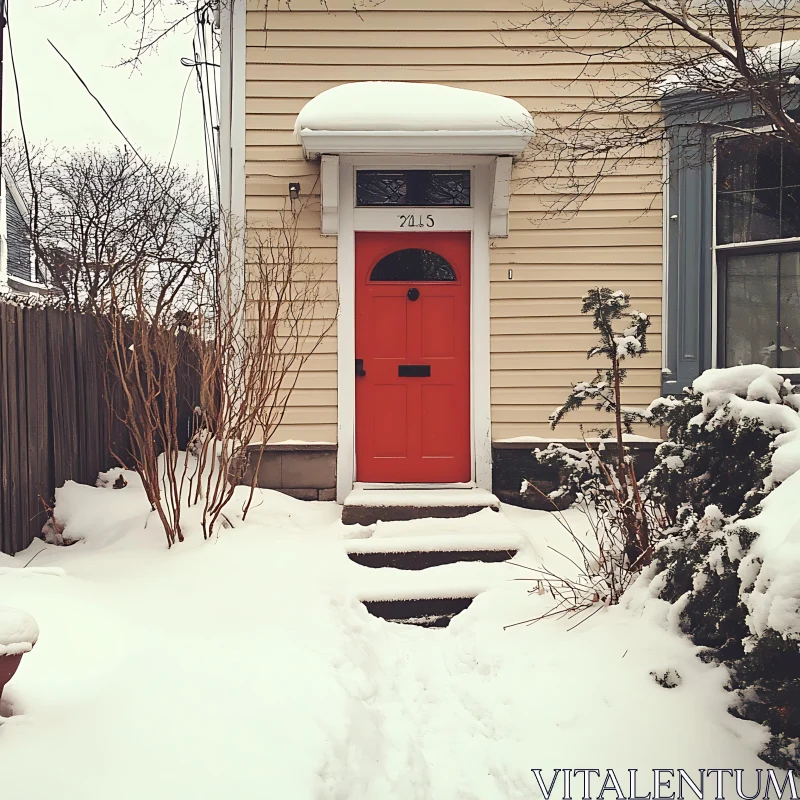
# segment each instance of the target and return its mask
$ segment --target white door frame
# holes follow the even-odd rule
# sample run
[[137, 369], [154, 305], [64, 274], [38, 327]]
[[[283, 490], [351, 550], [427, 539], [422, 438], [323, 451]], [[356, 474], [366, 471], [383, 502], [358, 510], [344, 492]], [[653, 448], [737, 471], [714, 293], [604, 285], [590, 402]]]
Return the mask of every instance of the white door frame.
[[[353, 487], [356, 473], [355, 444], [355, 231], [402, 231], [400, 215], [419, 214], [434, 216], [435, 224], [431, 231], [471, 231], [470, 366], [471, 459], [472, 485], [491, 490], [490, 325], [489, 239], [496, 157], [470, 156], [342, 156], [338, 160], [338, 225], [337, 276], [339, 307], [337, 332], [338, 346], [338, 395], [337, 502], [342, 503]], [[421, 168], [471, 169], [471, 208], [355, 208], [355, 169]]]

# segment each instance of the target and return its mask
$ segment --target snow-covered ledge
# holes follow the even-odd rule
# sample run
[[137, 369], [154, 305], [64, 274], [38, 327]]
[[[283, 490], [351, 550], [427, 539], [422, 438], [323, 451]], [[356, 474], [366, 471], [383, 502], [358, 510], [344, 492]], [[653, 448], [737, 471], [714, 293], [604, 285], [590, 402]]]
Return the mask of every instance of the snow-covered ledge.
[[321, 93], [306, 104], [297, 117], [295, 132], [307, 160], [323, 155], [362, 154], [469, 154], [520, 157], [533, 134], [534, 126], [530, 113], [516, 101], [498, 95], [432, 84], [376, 81], [344, 84]]

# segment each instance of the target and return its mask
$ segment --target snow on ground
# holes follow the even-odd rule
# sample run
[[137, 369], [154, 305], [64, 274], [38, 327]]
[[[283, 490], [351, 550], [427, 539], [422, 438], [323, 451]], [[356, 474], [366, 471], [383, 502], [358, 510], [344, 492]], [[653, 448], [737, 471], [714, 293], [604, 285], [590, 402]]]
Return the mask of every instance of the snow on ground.
[[[450, 564], [414, 575], [357, 566], [346, 558], [347, 533], [335, 504], [305, 503], [264, 490], [246, 522], [205, 543], [191, 523], [187, 541], [168, 551], [136, 477], [126, 473], [128, 487], [118, 490], [69, 484], [57, 494], [57, 513], [66, 523], [65, 536], [86, 538], [67, 548], [36, 542], [28, 551], [0, 561], [0, 602], [31, 612], [40, 626], [39, 641], [7, 688], [1, 712], [9, 717], [0, 727], [0, 773], [3, 798], [83, 800], [265, 798], [345, 800], [484, 800], [540, 797], [531, 769], [596, 767], [605, 770], [763, 766], [754, 755], [767, 738], [762, 728], [726, 714], [725, 669], [700, 662], [691, 643], [675, 634], [664, 602], [635, 595], [626, 606], [602, 611], [569, 632], [575, 620], [550, 620], [503, 629], [549, 610], [548, 596], [529, 595], [528, 570], [501, 565]], [[431, 581], [431, 574], [447, 581], [484, 579], [489, 587], [445, 630], [425, 630], [372, 619], [357, 598], [393, 583]], [[500, 515], [488, 511], [471, 519], [387, 524], [404, 536], [477, 531], [491, 514], [529, 543], [517, 560], [532, 566], [545, 560], [554, 571], [566, 570], [576, 549], [554, 515], [506, 506]], [[672, 669], [684, 678], [676, 689], [661, 688], [649, 674]], [[583, 519], [571, 511], [566, 518], [579, 530]], [[356, 530], [363, 537], [382, 527]]]

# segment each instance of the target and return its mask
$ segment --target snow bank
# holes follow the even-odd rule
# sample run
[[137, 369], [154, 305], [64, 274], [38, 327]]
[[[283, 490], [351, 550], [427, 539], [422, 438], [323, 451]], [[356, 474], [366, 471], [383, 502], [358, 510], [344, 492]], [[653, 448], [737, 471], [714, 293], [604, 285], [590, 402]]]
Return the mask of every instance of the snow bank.
[[[45, 545], [36, 563], [66, 573], [59, 579], [21, 569], [1, 575], [4, 601], [32, 611], [45, 633], [5, 692], [0, 765], [3, 797], [45, 800], [66, 795], [87, 800], [286, 797], [295, 800], [401, 798], [524, 800], [539, 795], [530, 769], [589, 764], [625, 771], [670, 765], [753, 769], [764, 765], [754, 755], [766, 739], [762, 728], [727, 715], [726, 672], [695, 657], [698, 650], [668, 627], [653, 609], [605, 608], [569, 633], [576, 620], [551, 620], [503, 629], [547, 612], [553, 598], [533, 593], [529, 569], [502, 564], [444, 565], [423, 577], [428, 587], [486, 589], [446, 630], [420, 630], [372, 618], [358, 599], [374, 590], [419, 591], [423, 579], [397, 570], [364, 568], [347, 559], [336, 504], [299, 502], [273, 492], [259, 493], [248, 521], [206, 543], [192, 530], [184, 543], [168, 551], [155, 525], [148, 525], [149, 508], [140, 489], [130, 483], [124, 490], [67, 484], [59, 493], [56, 512], [80, 543], [66, 548]], [[578, 557], [579, 547], [552, 514], [508, 507], [502, 513], [485, 512], [528, 542], [519, 563], [565, 571]], [[471, 521], [434, 520], [388, 524], [416, 537], [460, 525], [472, 536]], [[650, 674], [680, 673], [682, 685], [664, 690]], [[582, 514], [570, 510], [561, 518], [581, 536], [586, 532]], [[11, 561], [21, 566], [33, 553], [21, 553]]]
[[443, 131], [497, 131], [510, 129], [532, 133], [534, 128], [531, 115], [521, 104], [509, 98], [482, 92], [432, 84], [378, 81], [368, 81], [341, 85], [322, 92], [304, 106], [296, 120], [295, 133], [298, 137], [301, 131]]
[[37, 641], [39, 633], [38, 625], [30, 614], [15, 608], [0, 606], [0, 656], [18, 655], [29, 652]]

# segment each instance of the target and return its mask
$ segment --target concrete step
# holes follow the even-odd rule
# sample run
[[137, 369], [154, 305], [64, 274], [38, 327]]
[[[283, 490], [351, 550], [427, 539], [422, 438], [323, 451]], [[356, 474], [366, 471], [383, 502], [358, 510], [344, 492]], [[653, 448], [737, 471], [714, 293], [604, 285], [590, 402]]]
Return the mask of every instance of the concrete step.
[[370, 614], [390, 622], [414, 625], [427, 628], [446, 628], [454, 616], [469, 607], [474, 597], [463, 598], [425, 598], [394, 600], [363, 601]]
[[[527, 534], [502, 513], [496, 513], [488, 504], [466, 519], [423, 519], [408, 521], [380, 521], [365, 528], [351, 528], [341, 546], [353, 562], [370, 569], [354, 568], [353, 585], [359, 598], [371, 614], [389, 621], [431, 628], [447, 628], [451, 619], [469, 606], [476, 596], [513, 578], [516, 574], [514, 567], [506, 563], [527, 545]], [[483, 501], [491, 504], [493, 496], [487, 492], [481, 495]], [[449, 490], [459, 492], [471, 490]]]
[[428, 488], [373, 488], [368, 485], [357, 484], [344, 501], [341, 521], [345, 524], [371, 525], [379, 521], [396, 521], [429, 518], [460, 518], [489, 507], [498, 512], [501, 503], [494, 494], [483, 489], [471, 488], [448, 488], [444, 489]]
[[367, 567], [376, 568], [388, 567], [405, 570], [420, 570], [460, 562], [482, 562], [491, 563], [507, 561], [516, 555], [523, 543], [519, 535], [506, 533], [489, 533], [485, 535], [472, 533], [463, 535], [455, 534], [442, 534], [403, 537], [391, 536], [347, 541], [346, 546], [348, 557], [354, 562]]

